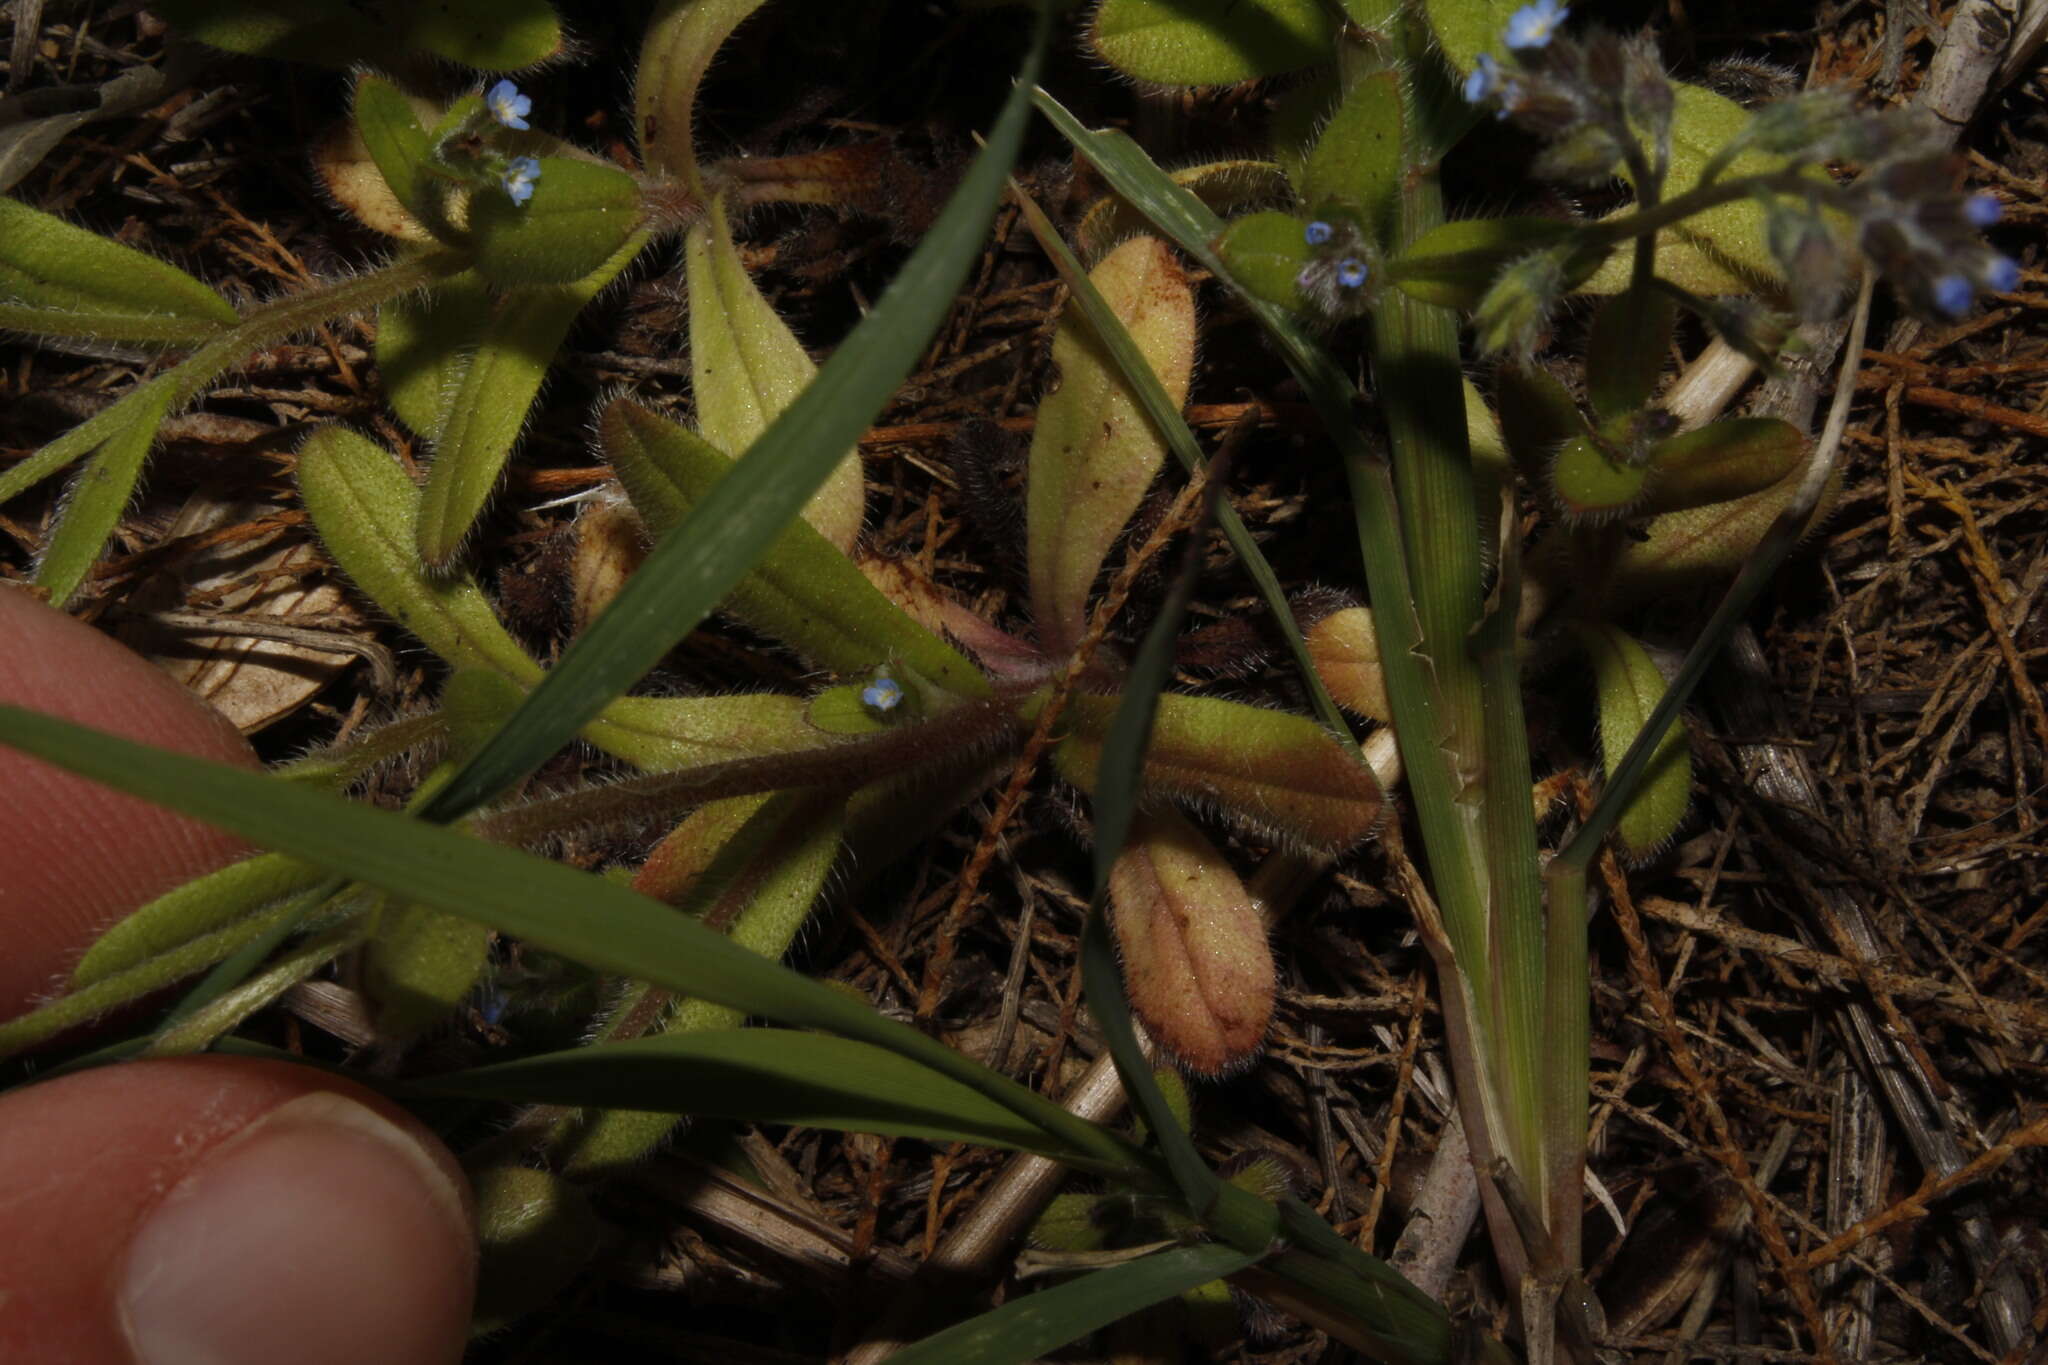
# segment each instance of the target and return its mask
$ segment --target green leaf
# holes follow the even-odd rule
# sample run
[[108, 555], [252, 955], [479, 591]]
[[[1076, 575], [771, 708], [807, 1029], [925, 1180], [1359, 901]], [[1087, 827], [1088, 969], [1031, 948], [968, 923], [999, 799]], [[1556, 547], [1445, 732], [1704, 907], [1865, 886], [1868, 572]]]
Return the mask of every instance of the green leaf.
[[529, 67], [560, 55], [564, 46], [561, 26], [549, 0], [436, 0], [429, 4], [416, 4], [406, 0], [395, 0], [395, 13], [407, 19], [406, 41], [455, 63], [493, 72]]
[[1650, 454], [1653, 473], [1647, 509], [1658, 513], [1681, 511], [1747, 497], [1774, 486], [1804, 464], [1810, 442], [1798, 428], [1777, 418], [1734, 418], [1718, 421], [1660, 442]]
[[[428, 577], [409, 546], [421, 494], [386, 451], [343, 427], [324, 427], [309, 437], [299, 454], [300, 494], [329, 554], [363, 593], [455, 669], [491, 669], [525, 688], [540, 682], [542, 669], [507, 632], [474, 580], [465, 575]], [[818, 738], [803, 720], [803, 702], [791, 696], [747, 696], [699, 698], [618, 698], [582, 729], [593, 744], [648, 771], [667, 771], [720, 760], [810, 747]]]
[[241, 317], [227, 301], [196, 279], [166, 263], [9, 198], [0, 198], [0, 327], [45, 335], [97, 338], [111, 341], [198, 342], [235, 326]]
[[1267, 211], [1233, 218], [1214, 242], [1214, 251], [1227, 265], [1232, 281], [1241, 289], [1279, 307], [1300, 313], [1307, 306], [1298, 281], [1302, 271], [1312, 256], [1304, 236], [1306, 221], [1295, 214]]
[[326, 550], [359, 589], [404, 628], [455, 668], [489, 668], [528, 686], [540, 680], [542, 669], [510, 636], [475, 583], [464, 575], [431, 581], [420, 571], [412, 543], [420, 493], [387, 451], [347, 428], [329, 425], [318, 429], [299, 447], [298, 480], [301, 497]]
[[[1703, 296], [1752, 293], [1781, 280], [1781, 269], [1770, 249], [1764, 209], [1753, 199], [1743, 198], [1692, 215], [1660, 232], [1656, 254], [1657, 274]], [[1733, 101], [1698, 86], [1674, 82], [1671, 166], [1661, 194], [1668, 200], [1697, 187], [1700, 175], [1724, 145], [1741, 133], [1754, 115]], [[1587, 292], [1618, 293], [1630, 284], [1635, 244], [1623, 242], [1603, 267], [1581, 285]], [[1754, 149], [1732, 158], [1719, 178], [1726, 180], [1784, 169], [1788, 158]], [[1616, 211], [1617, 217], [1634, 211], [1632, 207]]]
[[966, 1142], [1068, 1158], [1075, 1152], [966, 1085], [870, 1043], [783, 1029], [711, 1029], [615, 1043], [601, 1043], [433, 1078], [419, 1085], [431, 1093], [608, 1109], [666, 1107], [672, 1113], [873, 1133], [943, 1142]]
[[322, 875], [318, 870], [278, 854], [259, 854], [188, 882], [137, 909], [104, 932], [74, 967], [69, 984], [72, 991], [84, 990], [316, 884]]
[[1649, 471], [1646, 465], [1633, 465], [1609, 456], [1592, 437], [1582, 435], [1571, 438], [1557, 452], [1551, 465], [1549, 487], [1565, 515], [1575, 522], [1598, 524], [1629, 513], [1642, 504], [1649, 481]]
[[539, 157], [540, 170], [529, 202], [516, 205], [509, 195], [494, 189], [481, 190], [470, 198], [469, 219], [476, 269], [494, 283], [512, 286], [571, 284], [598, 271], [627, 244], [643, 219], [639, 190], [632, 176], [612, 167], [566, 157]]
[[[251, 968], [274, 949], [279, 928], [299, 925], [311, 900], [324, 901], [338, 883], [315, 876], [307, 890], [227, 921], [186, 940], [157, 949], [153, 944], [142, 945], [148, 954], [125, 966], [113, 966], [90, 982], [17, 1018], [0, 1023], [0, 1057], [5, 1057], [107, 1014], [109, 1010], [150, 996], [257, 945], [265, 945]], [[243, 969], [234, 975], [237, 982], [249, 973]]]
[[[1105, 557], [1143, 498], [1166, 454], [1164, 437], [1150, 422], [1113, 359], [1084, 320], [1077, 315], [1062, 318], [1051, 351], [1060, 376], [1058, 388], [1041, 402], [1030, 451], [1027, 486], [1028, 557], [1034, 618], [1041, 647], [1056, 658], [1074, 650], [1086, 632], [1088, 604]], [[1088, 276], [1163, 388], [1174, 411], [1184, 403], [1193, 368], [1195, 325], [1192, 289], [1171, 251], [1155, 237], [1134, 238], [1107, 256]]]
[[238, 833], [249, 840], [432, 907], [472, 918], [600, 971], [633, 977], [801, 1028], [827, 1029], [886, 1050], [962, 1083], [1043, 1131], [1034, 1144], [1082, 1167], [1145, 1180], [1150, 1164], [1129, 1145], [1001, 1076], [832, 989], [768, 961], [668, 908], [595, 876], [400, 815], [348, 802], [275, 779], [140, 745], [17, 707], [0, 705], [0, 743]]
[[[1294, 197], [1287, 178], [1278, 165], [1266, 160], [1229, 160], [1179, 168], [1170, 173], [1173, 181], [1220, 215], [1291, 201]], [[1077, 249], [1086, 257], [1093, 260], [1132, 235], [1148, 230], [1147, 220], [1120, 197], [1111, 193], [1091, 204], [1073, 232]]]
[[45, 543], [34, 582], [48, 591], [51, 603], [62, 609], [73, 598], [131, 501], [144, 464], [174, 395], [168, 388], [138, 390], [147, 396], [138, 410], [131, 414], [127, 425], [103, 443], [73, 483], [58, 520]]
[[[713, 445], [735, 459], [742, 457], [813, 379], [818, 368], [748, 275], [735, 247], [720, 198], [685, 237], [692, 387], [698, 430]], [[804, 518], [840, 551], [849, 551], [858, 539], [865, 514], [865, 487], [858, 447], [850, 450], [804, 507]]]
[[588, 303], [634, 259], [649, 238], [645, 231], [633, 234], [595, 271], [575, 283], [509, 291], [494, 302], [448, 390], [436, 437], [436, 451], [421, 498], [416, 534], [419, 555], [430, 569], [443, 570], [453, 561], [489, 497], [526, 422], [530, 407], [572, 324]]
[[1329, 14], [1316, 0], [1105, 0], [1097, 10], [1090, 38], [1097, 54], [1120, 71], [1139, 80], [1181, 86], [1225, 85], [1288, 72], [1332, 57], [1334, 37]]
[[1550, 371], [1536, 366], [1526, 367], [1510, 363], [1501, 365], [1496, 372], [1495, 387], [1502, 437], [1511, 460], [1526, 481], [1537, 484], [1546, 480], [1552, 465], [1566, 443], [1586, 433], [1586, 425], [1569, 390]]
[[282, 944], [282, 934], [250, 961], [246, 970], [235, 970], [232, 980], [215, 981], [212, 975], [189, 995], [159, 1026], [141, 1057], [149, 1058], [184, 1056], [205, 1051], [292, 989], [362, 942], [365, 933], [361, 916], [337, 926], [299, 945], [279, 959], [270, 962], [271, 953]]
[[[1625, 756], [1666, 690], [1665, 680], [1641, 645], [1630, 636], [1609, 624], [1580, 622], [1572, 630], [1594, 666], [1598, 697], [1600, 745], [1608, 772]], [[1673, 724], [1659, 741], [1645, 776], [1615, 824], [1617, 840], [1630, 859], [1651, 856], [1671, 838], [1683, 820], [1691, 798], [1691, 768], [1688, 738], [1683, 725]]]
[[594, 745], [649, 772], [675, 771], [709, 764], [817, 747], [823, 738], [807, 721], [803, 699], [779, 694], [746, 694], [730, 696], [666, 698], [624, 696], [607, 705], [599, 717], [579, 732]]
[[179, 30], [183, 37], [228, 51], [283, 60], [293, 60], [338, 67], [388, 54], [395, 42], [375, 43], [362, 14], [347, 0], [157, 0], [151, 9]]
[[1678, 306], [1662, 292], [1630, 288], [1602, 302], [1596, 312], [1587, 345], [1585, 369], [1588, 399], [1597, 422], [1627, 417], [1650, 402], [1668, 359]]
[[[1309, 718], [1216, 698], [1166, 694], [1161, 696], [1142, 775], [1146, 797], [1183, 801], [1285, 839], [1332, 851], [1348, 848], [1374, 831], [1385, 811], [1384, 795], [1363, 760]], [[1063, 716], [1071, 732], [1055, 751], [1061, 775], [1086, 789], [1094, 786], [1103, 743], [1118, 702], [1115, 697], [1075, 696]]]
[[1480, 52], [1498, 53], [1503, 47], [1502, 41], [1509, 17], [1524, 4], [1524, 0], [1427, 0], [1425, 8], [1430, 25], [1445, 55], [1460, 72], [1469, 71]]
[[650, 173], [680, 178], [699, 203], [709, 201], [694, 148], [694, 117], [698, 87], [716, 52], [733, 30], [761, 6], [762, 0], [663, 0], [643, 39], [634, 91], [635, 130], [644, 164]]
[[[1762, 491], [1742, 498], [1662, 514], [1651, 521], [1639, 540], [1632, 538], [1616, 557], [1605, 601], [1616, 609], [1645, 600], [1694, 591], [1712, 581], [1733, 575], [1745, 564], [1779, 514], [1789, 505], [1798, 487], [1798, 475], [1792, 475]], [[1840, 474], [1831, 477], [1820, 500], [1820, 515], [1840, 493]]]
[[1463, 310], [1474, 310], [1504, 268], [1532, 252], [1563, 242], [1575, 230], [1570, 222], [1538, 218], [1483, 218], [1448, 221], [1421, 234], [1388, 264], [1388, 278], [1409, 295], [1425, 303]]
[[[1028, 225], [1070, 289], [1072, 299], [1113, 361], [1143, 411], [1190, 476], [1207, 468], [1201, 450], [1175, 402], [1047, 217], [1029, 195], [1016, 196]], [[1214, 516], [1274, 618], [1293, 655], [1318, 715], [1338, 734], [1349, 738], [1342, 717], [1317, 676], [1282, 585], [1240, 517], [1227, 499], [1218, 502]], [[1206, 235], [1219, 232], [1223, 225], [1210, 214], [1205, 220], [1191, 213], [1184, 225], [1204, 237], [1180, 239], [1182, 247], [1212, 270], [1224, 271], [1223, 263], [1206, 246]], [[1175, 182], [1171, 192], [1205, 213], [1201, 200]]]
[[442, 189], [445, 183], [433, 168], [433, 146], [409, 99], [393, 83], [368, 72], [359, 76], [355, 90], [354, 117], [356, 130], [393, 197], [420, 223], [447, 241]]
[[233, 52], [342, 68], [363, 61], [399, 66], [410, 49], [419, 48], [457, 63], [493, 71], [529, 66], [556, 55], [562, 48], [561, 28], [547, 0], [435, 0], [430, 5], [401, 0], [226, 0], [164, 0], [153, 7], [189, 38]]
[[491, 930], [475, 921], [393, 899], [384, 906], [363, 952], [363, 988], [371, 1003], [379, 1036], [408, 1041], [447, 1019], [480, 982], [490, 963]]
[[[843, 674], [860, 673], [892, 661], [955, 695], [986, 695], [987, 683], [969, 661], [890, 602], [849, 559], [807, 523], [797, 519], [782, 529], [756, 567], [733, 588], [727, 607], [742, 620], [792, 646], [816, 664]], [[651, 533], [667, 537], [729, 482], [756, 471], [751, 461], [734, 462], [696, 435], [626, 398], [608, 405], [600, 416], [600, 434], [606, 453]]]
[[472, 1334], [488, 1333], [510, 1325], [563, 1290], [613, 1235], [609, 1224], [592, 1209], [585, 1190], [553, 1173], [522, 1166], [494, 1166], [472, 1176], [479, 1256], [477, 1294], [471, 1324]]
[[471, 357], [468, 349], [476, 344], [495, 306], [492, 288], [474, 271], [463, 271], [431, 289], [389, 300], [379, 309], [374, 355], [387, 400], [412, 430], [429, 441], [438, 441], [449, 414], [449, 400], [467, 371]]
[[1110, 874], [1111, 914], [1131, 1003], [1155, 1041], [1184, 1066], [1200, 1076], [1224, 1075], [1252, 1059], [1263, 1044], [1275, 1004], [1276, 974], [1262, 911], [1226, 860], [1200, 832], [1176, 813], [1139, 816]]
[[1370, 608], [1356, 607], [1336, 611], [1309, 628], [1306, 638], [1318, 672], [1333, 696], [1348, 709], [1388, 725], [1393, 721]]
[[1382, 245], [1393, 242], [1406, 171], [1403, 143], [1403, 74], [1392, 70], [1364, 75], [1351, 83], [1335, 113], [1321, 133], [1303, 171], [1299, 192], [1303, 205], [1319, 215], [1339, 205]]
[[532, 770], [707, 616], [761, 559], [915, 363], [980, 253], [997, 198], [1020, 146], [1034, 85], [1050, 34], [1048, 11], [1041, 10], [1020, 78], [961, 184], [896, 279], [821, 372], [754, 447], [750, 459], [713, 487], [682, 525], [666, 536], [597, 622], [576, 640], [509, 727], [446, 788], [429, 814], [436, 820], [463, 814]]
[[889, 1356], [891, 1365], [1021, 1365], [1139, 1311], [1256, 1263], [1260, 1256], [1214, 1243], [1162, 1252], [1091, 1273], [1057, 1287], [1013, 1298], [1000, 1307]]

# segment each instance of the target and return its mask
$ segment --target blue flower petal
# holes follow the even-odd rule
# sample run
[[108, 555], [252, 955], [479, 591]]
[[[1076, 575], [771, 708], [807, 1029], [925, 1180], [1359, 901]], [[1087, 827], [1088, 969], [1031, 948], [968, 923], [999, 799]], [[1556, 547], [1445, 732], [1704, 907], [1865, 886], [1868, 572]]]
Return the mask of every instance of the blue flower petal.
[[1558, 28], [1570, 14], [1569, 8], [1557, 0], [1536, 0], [1514, 13], [1509, 19], [1503, 42], [1509, 49], [1519, 51], [1538, 49], [1548, 45]]
[[1933, 289], [1933, 300], [1941, 311], [1953, 317], [1961, 317], [1969, 311], [1974, 300], [1974, 288], [1964, 275], [1951, 273], [1936, 280]]
[[863, 689], [860, 695], [862, 704], [871, 711], [888, 712], [899, 706], [903, 699], [903, 689], [895, 679], [885, 675], [876, 678]]
[[1355, 257], [1347, 257], [1338, 262], [1335, 278], [1340, 287], [1351, 289], [1357, 288], [1365, 283], [1369, 275], [1369, 269], [1365, 261]]
[[531, 127], [525, 116], [531, 112], [532, 104], [530, 97], [520, 93], [516, 85], [510, 79], [502, 79], [484, 95], [485, 103], [493, 118], [503, 126], [516, 130], [527, 130]]
[[1317, 220], [1308, 223], [1304, 230], [1304, 239], [1308, 245], [1319, 246], [1328, 243], [1334, 234], [1334, 230], [1328, 222]]
[[515, 205], [525, 205], [532, 196], [535, 182], [541, 174], [542, 168], [538, 160], [531, 157], [519, 157], [507, 163], [500, 176], [500, 184]]
[[2020, 270], [2016, 263], [2008, 257], [1996, 256], [1984, 272], [1984, 282], [1987, 289], [2000, 293], [2011, 293], [2019, 288], [2021, 281]]
[[1466, 79], [1463, 88], [1463, 96], [1467, 103], [1477, 104], [1483, 102], [1494, 92], [1498, 82], [1498, 64], [1490, 55], [1482, 53], [1477, 56], [1473, 70]]
[[1992, 194], [1979, 193], [1968, 197], [1964, 203], [1964, 213], [1967, 220], [1978, 229], [1986, 229], [1998, 223], [2003, 216], [2002, 203]]

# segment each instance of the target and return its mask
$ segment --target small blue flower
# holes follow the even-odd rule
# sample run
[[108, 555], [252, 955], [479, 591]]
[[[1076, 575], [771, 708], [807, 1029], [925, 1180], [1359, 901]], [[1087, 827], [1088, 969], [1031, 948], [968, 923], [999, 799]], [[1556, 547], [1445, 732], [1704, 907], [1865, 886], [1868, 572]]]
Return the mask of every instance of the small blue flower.
[[1986, 268], [1983, 277], [1985, 286], [1993, 292], [2010, 293], [2018, 289], [2021, 282], [2020, 272], [2016, 263], [2008, 257], [1996, 256]]
[[1558, 28], [1569, 15], [1570, 10], [1558, 0], [1534, 0], [1534, 2], [1517, 11], [1510, 17], [1504, 37], [1505, 46], [1515, 51], [1539, 49], [1548, 45]]
[[542, 168], [538, 160], [531, 157], [518, 157], [507, 163], [500, 175], [500, 183], [515, 205], [524, 205], [531, 199], [534, 188], [534, 183], [541, 174]]
[[1499, 65], [1492, 56], [1482, 53], [1476, 57], [1474, 69], [1467, 77], [1463, 87], [1463, 96], [1468, 103], [1477, 104], [1483, 102], [1493, 94], [1499, 83]]
[[1354, 289], [1364, 284], [1368, 278], [1369, 269], [1365, 261], [1355, 257], [1344, 257], [1337, 265], [1335, 275], [1336, 281], [1341, 288]]
[[531, 98], [521, 93], [510, 79], [502, 79], [483, 96], [493, 118], [507, 128], [522, 131], [528, 130], [530, 126], [526, 118], [532, 108]]
[[1304, 229], [1304, 237], [1307, 244], [1313, 246], [1320, 246], [1329, 242], [1334, 234], [1334, 228], [1327, 222], [1319, 220], [1309, 222]]
[[1992, 194], [1979, 193], [1971, 196], [1964, 201], [1963, 210], [1967, 221], [1979, 229], [1986, 229], [1998, 223], [2002, 217], [2002, 203]]
[[880, 674], [861, 691], [861, 703], [872, 712], [885, 713], [893, 711], [902, 703], [904, 695], [901, 685], [894, 679], [886, 674]]
[[1974, 299], [1974, 288], [1964, 275], [1952, 273], [1935, 280], [1932, 299], [1941, 311], [1953, 317], [1961, 317], [1969, 311]]

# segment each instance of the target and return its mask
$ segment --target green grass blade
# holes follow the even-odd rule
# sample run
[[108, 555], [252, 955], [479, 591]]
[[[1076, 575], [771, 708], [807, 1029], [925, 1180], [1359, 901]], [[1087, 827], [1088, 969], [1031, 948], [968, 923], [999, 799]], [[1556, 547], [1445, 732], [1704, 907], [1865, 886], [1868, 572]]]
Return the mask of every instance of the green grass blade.
[[1024, 133], [1030, 91], [1050, 35], [1049, 15], [1042, 10], [1022, 75], [973, 164], [925, 239], [868, 315], [735, 470], [706, 495], [686, 523], [666, 537], [602, 616], [576, 641], [508, 725], [451, 782], [423, 814], [438, 822], [455, 818], [502, 791], [539, 765], [699, 624], [773, 545], [784, 524], [795, 518], [918, 358], [976, 258]]
[[586, 1046], [432, 1078], [420, 1083], [424, 1091], [489, 1099], [613, 1110], [644, 1110], [910, 1137], [937, 1142], [964, 1142], [1032, 1152], [1056, 1158], [1085, 1160], [1089, 1154], [1058, 1140], [963, 1084], [874, 1045], [831, 1036], [769, 1028], [726, 1028]]
[[235, 832], [257, 846], [270, 847], [416, 902], [484, 923], [604, 972], [627, 976], [799, 1027], [823, 1029], [875, 1044], [961, 1081], [1080, 1152], [1091, 1153], [1090, 1168], [1146, 1184], [1156, 1183], [1151, 1162], [1124, 1141], [916, 1031], [882, 1017], [864, 1004], [782, 967], [669, 909], [603, 879], [399, 815], [342, 800], [291, 783], [143, 746], [20, 708], [0, 705], [0, 743]]
[[891, 1365], [1020, 1365], [1138, 1311], [1254, 1264], [1259, 1256], [1217, 1243], [1166, 1251], [1092, 1273], [1058, 1287], [1013, 1299], [999, 1308], [926, 1339], [888, 1358]]

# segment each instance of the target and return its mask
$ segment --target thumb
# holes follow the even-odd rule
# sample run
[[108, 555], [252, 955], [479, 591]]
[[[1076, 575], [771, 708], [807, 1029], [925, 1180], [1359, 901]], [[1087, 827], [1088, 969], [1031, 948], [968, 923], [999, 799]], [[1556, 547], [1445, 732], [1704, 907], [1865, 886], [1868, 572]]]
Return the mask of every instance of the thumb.
[[74, 1075], [0, 1095], [0, 1176], [9, 1234], [0, 1241], [0, 1360], [60, 1360], [76, 1365], [358, 1365], [451, 1365], [462, 1355], [474, 1285], [475, 1251], [464, 1185], [452, 1157], [410, 1117], [364, 1089], [306, 1068], [249, 1059], [194, 1057], [126, 1065]]

